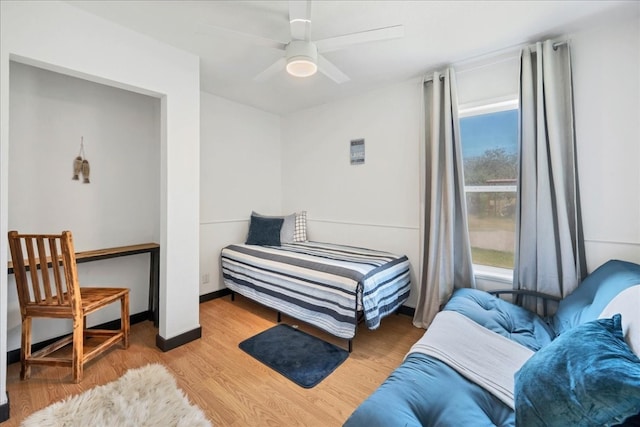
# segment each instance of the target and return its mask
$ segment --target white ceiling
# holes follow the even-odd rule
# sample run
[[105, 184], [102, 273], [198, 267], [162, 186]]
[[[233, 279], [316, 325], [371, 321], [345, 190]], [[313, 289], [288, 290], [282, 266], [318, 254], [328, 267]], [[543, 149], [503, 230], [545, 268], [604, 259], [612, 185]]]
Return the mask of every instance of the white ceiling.
[[404, 38], [370, 43], [328, 53], [324, 56], [352, 79], [339, 85], [320, 73], [305, 79], [289, 76], [284, 71], [265, 82], [254, 82], [254, 77], [282, 56], [282, 52], [255, 44], [251, 38], [223, 31], [210, 31], [205, 35], [202, 30], [215, 26], [284, 42], [290, 41], [287, 1], [237, 1], [233, 0], [199, 1], [68, 1], [72, 5], [179, 48], [197, 54], [201, 59], [201, 90], [276, 114], [284, 114], [418, 77], [445, 64], [456, 63], [545, 38], [570, 34], [602, 20], [614, 19], [640, 10], [639, 1], [402, 1], [363, 0], [351, 1], [313, 1], [311, 12], [311, 39], [316, 40], [356, 32], [400, 24], [404, 25]]

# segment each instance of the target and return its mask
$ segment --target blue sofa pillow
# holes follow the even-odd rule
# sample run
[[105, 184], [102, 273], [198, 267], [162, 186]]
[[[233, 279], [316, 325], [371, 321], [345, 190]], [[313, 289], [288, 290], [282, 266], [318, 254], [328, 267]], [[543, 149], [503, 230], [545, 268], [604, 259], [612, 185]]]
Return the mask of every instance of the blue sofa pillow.
[[585, 322], [595, 320], [614, 297], [624, 290], [640, 283], [640, 265], [634, 263], [618, 260], [610, 260], [599, 267], [585, 278], [573, 292], [559, 303], [558, 309], [553, 319], [553, 328], [558, 335], [565, 331]]
[[617, 314], [610, 318], [588, 322], [567, 331], [532, 356], [516, 374], [514, 395], [517, 426], [609, 426], [620, 423], [629, 417], [640, 413], [640, 360], [630, 349], [624, 340], [621, 325], [621, 316]]
[[245, 244], [254, 245], [260, 245], [281, 246], [280, 234], [284, 218], [268, 218], [252, 215], [251, 217], [248, 236]]

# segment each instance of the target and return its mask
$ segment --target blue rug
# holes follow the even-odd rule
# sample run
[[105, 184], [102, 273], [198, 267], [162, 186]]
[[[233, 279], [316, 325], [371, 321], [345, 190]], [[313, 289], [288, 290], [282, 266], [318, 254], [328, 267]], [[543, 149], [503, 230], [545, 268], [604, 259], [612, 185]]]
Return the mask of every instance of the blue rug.
[[239, 347], [253, 357], [286, 377], [300, 386], [306, 388], [314, 387], [335, 370], [347, 358], [349, 353], [343, 349], [285, 324], [279, 324], [240, 343]]

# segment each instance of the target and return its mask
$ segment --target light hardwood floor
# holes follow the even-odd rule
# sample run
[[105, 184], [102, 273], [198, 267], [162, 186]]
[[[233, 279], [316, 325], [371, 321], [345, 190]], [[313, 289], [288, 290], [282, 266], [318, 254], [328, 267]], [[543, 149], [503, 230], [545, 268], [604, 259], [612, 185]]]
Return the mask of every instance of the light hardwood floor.
[[[369, 331], [363, 323], [359, 326], [353, 349], [348, 359], [315, 388], [303, 389], [254, 359], [238, 348], [238, 343], [276, 324], [276, 312], [238, 296], [234, 302], [227, 296], [200, 304], [201, 339], [164, 353], [155, 346], [156, 330], [149, 321], [132, 325], [130, 349], [115, 348], [86, 366], [81, 384], [71, 384], [70, 369], [51, 367], [32, 367], [32, 378], [24, 382], [19, 379], [19, 363], [9, 365], [7, 375], [7, 386], [10, 402], [10, 418], [1, 427], [17, 426], [26, 416], [54, 402], [116, 379], [129, 369], [152, 363], [160, 363], [166, 366], [191, 401], [199, 406], [215, 426], [340, 426], [358, 405], [399, 365], [410, 346], [422, 336], [424, 330], [413, 327], [409, 316], [392, 315], [384, 319], [379, 330]], [[334, 338], [314, 328], [300, 324], [300, 329], [346, 348], [346, 341]], [[300, 323], [284, 315], [281, 321], [291, 324]]]

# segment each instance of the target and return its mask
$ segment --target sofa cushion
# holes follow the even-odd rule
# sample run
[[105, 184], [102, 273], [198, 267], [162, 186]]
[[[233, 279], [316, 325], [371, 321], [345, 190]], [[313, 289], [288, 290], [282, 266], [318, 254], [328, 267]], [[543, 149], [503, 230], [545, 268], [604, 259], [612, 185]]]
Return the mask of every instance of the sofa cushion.
[[483, 291], [469, 288], [456, 289], [444, 309], [458, 312], [466, 316], [482, 326], [510, 339], [534, 351], [551, 342], [555, 335], [552, 329], [547, 325], [543, 319], [536, 314]]

